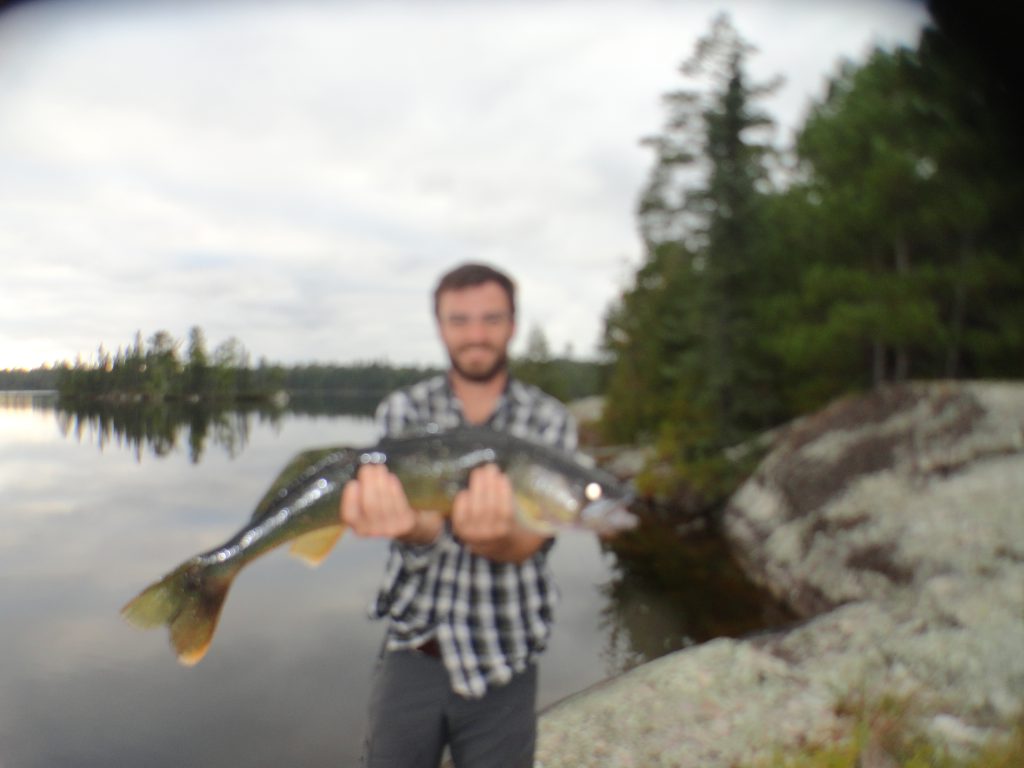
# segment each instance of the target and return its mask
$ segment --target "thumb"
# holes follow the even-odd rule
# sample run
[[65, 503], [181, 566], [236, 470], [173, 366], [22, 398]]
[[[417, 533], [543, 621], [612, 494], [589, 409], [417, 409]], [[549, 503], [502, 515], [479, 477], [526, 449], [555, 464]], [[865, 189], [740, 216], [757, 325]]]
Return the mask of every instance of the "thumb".
[[344, 486], [341, 497], [339, 514], [341, 522], [357, 530], [359, 525], [362, 521], [362, 515], [359, 502], [360, 496], [360, 488], [358, 480], [351, 480]]

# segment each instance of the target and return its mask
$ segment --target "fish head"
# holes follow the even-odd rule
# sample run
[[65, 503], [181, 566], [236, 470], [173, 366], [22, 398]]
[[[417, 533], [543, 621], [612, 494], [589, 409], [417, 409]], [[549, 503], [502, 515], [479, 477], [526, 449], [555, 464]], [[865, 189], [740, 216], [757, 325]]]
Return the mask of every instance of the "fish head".
[[517, 501], [524, 524], [540, 532], [551, 533], [560, 528], [569, 527], [591, 530], [603, 536], [634, 528], [639, 521], [627, 508], [633, 498], [632, 490], [610, 474], [576, 460], [549, 457], [547, 461], [532, 460], [517, 468], [510, 468]]
[[613, 488], [603, 484], [599, 486], [601, 494], [598, 498], [588, 501], [580, 511], [579, 524], [583, 527], [589, 529], [602, 536], [611, 536], [620, 532], [634, 529], [639, 524], [639, 518], [628, 509], [634, 498], [632, 489], [617, 482]]

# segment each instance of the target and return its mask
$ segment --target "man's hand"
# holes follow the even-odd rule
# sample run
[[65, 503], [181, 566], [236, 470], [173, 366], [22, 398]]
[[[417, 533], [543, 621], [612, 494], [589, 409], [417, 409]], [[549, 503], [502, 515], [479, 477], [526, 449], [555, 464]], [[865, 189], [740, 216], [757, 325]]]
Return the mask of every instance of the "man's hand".
[[452, 531], [472, 552], [495, 561], [520, 563], [532, 556], [543, 544], [547, 538], [522, 527], [517, 520], [515, 500], [510, 480], [495, 464], [488, 464], [472, 470], [467, 488], [457, 494], [453, 502], [452, 517]]
[[479, 544], [487, 545], [503, 539], [510, 535], [516, 522], [514, 501], [511, 484], [508, 477], [492, 463], [473, 469], [469, 477], [468, 487], [457, 494], [453, 502], [452, 519], [453, 532], [468, 546]]
[[339, 515], [342, 522], [348, 526], [359, 536], [392, 538], [411, 544], [426, 544], [435, 540], [441, 529], [442, 521], [439, 513], [414, 510], [410, 505], [398, 478], [383, 465], [364, 465], [358, 472], [356, 479], [347, 483], [342, 492]]

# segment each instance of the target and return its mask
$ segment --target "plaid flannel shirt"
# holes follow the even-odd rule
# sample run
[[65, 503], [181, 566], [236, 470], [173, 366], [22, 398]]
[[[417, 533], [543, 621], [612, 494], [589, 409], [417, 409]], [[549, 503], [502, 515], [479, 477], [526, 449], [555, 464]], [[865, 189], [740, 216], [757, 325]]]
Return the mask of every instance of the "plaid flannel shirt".
[[[472, 553], [457, 540], [448, 523], [436, 541], [426, 546], [411, 546], [392, 541], [383, 583], [370, 609], [371, 618], [389, 620], [387, 650], [409, 650], [432, 638], [437, 641], [455, 693], [471, 699], [483, 696], [489, 687], [505, 684], [516, 674], [524, 671], [544, 649], [550, 634], [557, 592], [546, 561], [553, 539], [523, 564], [498, 563]], [[576, 450], [576, 424], [563, 404], [536, 388], [512, 378], [487, 424], [492, 428], [571, 451]], [[443, 432], [465, 423], [461, 405], [451, 389], [447, 376], [439, 375], [391, 394], [377, 408], [377, 423], [382, 435], [396, 435], [433, 424]]]

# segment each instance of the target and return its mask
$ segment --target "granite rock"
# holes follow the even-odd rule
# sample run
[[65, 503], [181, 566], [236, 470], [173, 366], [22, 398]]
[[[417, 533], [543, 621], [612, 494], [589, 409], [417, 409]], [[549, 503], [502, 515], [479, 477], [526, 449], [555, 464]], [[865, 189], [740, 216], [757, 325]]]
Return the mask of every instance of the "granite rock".
[[[720, 639], [658, 659], [556, 705], [542, 716], [536, 765], [617, 768], [621, 766], [755, 766], [780, 752], [827, 744], [850, 732], [857, 701], [864, 706], [891, 696], [907, 703], [907, 721], [949, 750], [968, 752], [1015, 725], [1024, 713], [1024, 432], [1024, 385], [997, 383], [908, 384], [841, 401], [786, 428], [752, 477], [735, 493], [723, 514], [724, 532], [749, 575], [806, 619], [783, 631], [738, 640]], [[884, 766], [887, 755], [876, 750], [862, 760]]]

